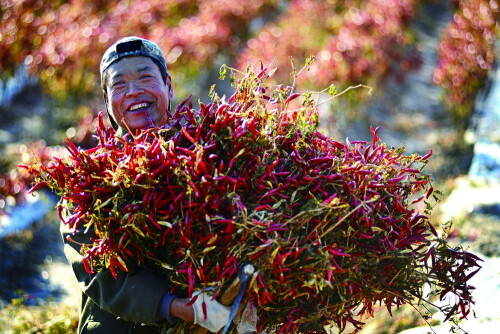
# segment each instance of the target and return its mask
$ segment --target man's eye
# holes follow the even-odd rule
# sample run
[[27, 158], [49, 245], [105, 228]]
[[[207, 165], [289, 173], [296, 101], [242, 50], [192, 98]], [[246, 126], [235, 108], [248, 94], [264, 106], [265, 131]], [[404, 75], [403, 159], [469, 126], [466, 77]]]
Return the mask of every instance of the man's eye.
[[118, 87], [124, 84], [123, 81], [119, 81], [112, 83], [111, 87]]
[[141, 75], [140, 79], [148, 79], [153, 77], [152, 75], [148, 74], [144, 74], [142, 75]]

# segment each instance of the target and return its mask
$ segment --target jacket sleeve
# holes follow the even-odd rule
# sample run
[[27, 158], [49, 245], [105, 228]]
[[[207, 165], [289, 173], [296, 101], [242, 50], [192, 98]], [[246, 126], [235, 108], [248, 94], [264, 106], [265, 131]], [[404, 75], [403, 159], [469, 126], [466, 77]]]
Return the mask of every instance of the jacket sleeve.
[[[168, 282], [146, 269], [135, 269], [128, 272], [117, 272], [117, 278], [113, 277], [109, 270], [103, 270], [93, 274], [87, 273], [83, 265], [83, 257], [80, 253], [81, 244], [89, 244], [93, 231], [89, 230], [85, 233], [82, 229], [72, 232], [65, 224], [61, 222], [61, 232], [64, 242], [64, 252], [72, 267], [81, 289], [90, 299], [102, 309], [127, 321], [149, 325], [158, 325], [157, 312], [162, 298], [169, 288]], [[71, 240], [67, 240], [67, 236], [71, 236]]]

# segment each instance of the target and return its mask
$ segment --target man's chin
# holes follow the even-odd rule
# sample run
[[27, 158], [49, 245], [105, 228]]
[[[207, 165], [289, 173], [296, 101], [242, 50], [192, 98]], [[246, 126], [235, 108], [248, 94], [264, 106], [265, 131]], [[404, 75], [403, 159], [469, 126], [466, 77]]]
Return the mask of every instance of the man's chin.
[[126, 130], [128, 126], [128, 130], [133, 131], [149, 127], [153, 125], [152, 121], [146, 113], [146, 115], [142, 114], [138, 115], [128, 115], [131, 116], [136, 116], [134, 117], [128, 117], [126, 118], [124, 124], [125, 122]]

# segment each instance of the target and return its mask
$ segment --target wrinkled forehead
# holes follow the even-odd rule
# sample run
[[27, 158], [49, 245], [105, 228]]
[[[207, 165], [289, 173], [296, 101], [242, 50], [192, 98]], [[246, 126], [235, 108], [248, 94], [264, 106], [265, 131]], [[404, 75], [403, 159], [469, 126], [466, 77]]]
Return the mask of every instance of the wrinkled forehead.
[[107, 74], [107, 83], [110, 82], [115, 81], [125, 76], [144, 73], [149, 73], [161, 77], [161, 73], [158, 67], [152, 59], [148, 57], [140, 56], [133, 56], [129, 57], [125, 57], [119, 60], [114, 63], [106, 70]]

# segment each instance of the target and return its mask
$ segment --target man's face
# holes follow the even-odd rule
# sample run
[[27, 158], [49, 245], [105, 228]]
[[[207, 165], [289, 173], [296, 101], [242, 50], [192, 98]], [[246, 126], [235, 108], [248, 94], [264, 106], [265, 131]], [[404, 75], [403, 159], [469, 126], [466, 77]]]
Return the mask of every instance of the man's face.
[[150, 126], [162, 126], [166, 123], [169, 102], [172, 97], [169, 78], [165, 84], [158, 67], [150, 57], [136, 56], [133, 57], [125, 57], [110, 66], [107, 70], [106, 90], [107, 94], [107, 103], [109, 111], [111, 115], [118, 125], [126, 130], [132, 131]]

